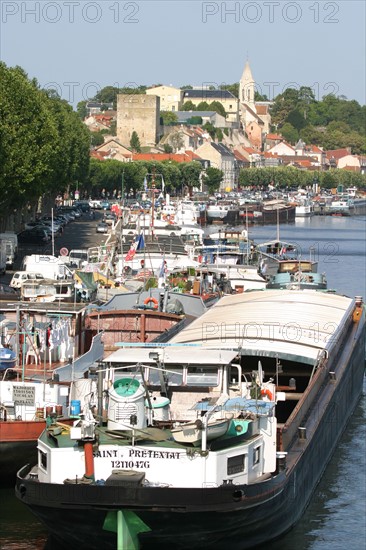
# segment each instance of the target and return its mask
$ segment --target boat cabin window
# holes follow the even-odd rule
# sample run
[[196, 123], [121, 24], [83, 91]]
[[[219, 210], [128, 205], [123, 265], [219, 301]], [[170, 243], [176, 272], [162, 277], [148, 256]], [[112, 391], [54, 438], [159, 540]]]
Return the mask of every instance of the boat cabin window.
[[239, 365], [230, 365], [229, 370], [229, 381], [230, 385], [238, 385], [241, 381], [242, 375], [241, 366]]
[[217, 367], [208, 367], [204, 368], [200, 367], [188, 366], [187, 371], [187, 385], [200, 386], [200, 385], [209, 386], [218, 386], [218, 371]]
[[228, 458], [227, 465], [227, 475], [232, 475], [240, 473], [245, 471], [246, 458], [246, 454], [241, 454]]
[[60, 284], [62, 285], [58, 285], [54, 288], [56, 289], [56, 294], [59, 295], [68, 295], [71, 289], [72, 288], [68, 285], [64, 285]]
[[167, 372], [166, 374], [166, 378], [168, 382], [169, 385], [174, 386], [178, 386], [182, 385], [183, 381], [183, 368], [174, 366], [173, 368], [172, 366], [171, 372]]
[[42, 468], [47, 471], [47, 454], [41, 451], [39, 451], [39, 463]]
[[255, 448], [254, 447], [253, 454], [253, 465], [259, 464], [260, 460], [260, 453], [261, 447], [259, 446]]
[[[167, 371], [163, 371], [165, 380], [167, 381], [168, 385], [173, 386], [181, 386], [183, 382], [183, 368], [174, 366], [170, 367], [169, 365]], [[160, 385], [159, 371], [156, 369], [149, 368], [146, 378], [148, 381], [149, 385], [156, 386]]]

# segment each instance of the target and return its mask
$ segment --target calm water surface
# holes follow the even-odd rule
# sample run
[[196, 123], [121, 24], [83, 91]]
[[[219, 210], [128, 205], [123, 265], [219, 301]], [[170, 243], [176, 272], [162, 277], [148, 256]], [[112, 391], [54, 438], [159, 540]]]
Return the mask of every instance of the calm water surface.
[[[366, 547], [366, 384], [364, 383], [362, 398], [312, 499], [302, 519], [293, 530], [279, 540], [262, 548], [268, 550], [362, 550]], [[347, 218], [325, 217], [314, 217], [310, 219], [297, 220], [295, 225], [280, 226], [280, 239], [296, 243], [301, 247], [303, 259], [309, 258], [310, 251], [319, 263], [318, 271], [327, 273], [328, 287], [351, 297], [358, 295], [366, 296], [366, 217]], [[14, 489], [0, 489], [0, 548], [6, 550], [44, 550], [47, 540], [47, 534], [38, 521], [14, 497]], [[249, 229], [249, 236], [257, 242], [275, 239], [277, 230], [275, 226], [257, 226]], [[47, 547], [53, 549], [52, 544]]]

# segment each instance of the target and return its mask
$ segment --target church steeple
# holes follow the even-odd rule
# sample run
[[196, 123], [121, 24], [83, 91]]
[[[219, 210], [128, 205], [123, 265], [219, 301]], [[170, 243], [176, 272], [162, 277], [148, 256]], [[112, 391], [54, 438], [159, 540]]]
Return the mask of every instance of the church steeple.
[[254, 102], [255, 84], [250, 67], [248, 59], [247, 59], [244, 69], [239, 85], [239, 98], [240, 102], [248, 105], [252, 108], [255, 108]]

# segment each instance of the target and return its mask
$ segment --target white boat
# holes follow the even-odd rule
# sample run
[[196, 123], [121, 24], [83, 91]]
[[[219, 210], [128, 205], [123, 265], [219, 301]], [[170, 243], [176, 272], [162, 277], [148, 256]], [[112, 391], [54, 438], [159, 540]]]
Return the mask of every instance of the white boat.
[[296, 204], [295, 217], [310, 217], [314, 215], [314, 207], [310, 199], [306, 198], [301, 198]]
[[22, 300], [34, 302], [53, 302], [58, 301], [69, 302], [80, 301], [78, 296], [76, 294], [74, 281], [65, 280], [37, 279], [25, 281], [21, 286], [20, 291]]
[[[172, 429], [171, 432], [175, 441], [179, 443], [197, 445], [201, 443], [202, 439], [202, 434], [205, 427], [204, 423], [199, 418], [196, 421], [182, 424], [178, 427]], [[209, 421], [206, 428], [206, 433], [207, 441], [211, 441], [223, 436], [227, 433], [231, 420], [231, 416], [230, 418], [226, 418]]]

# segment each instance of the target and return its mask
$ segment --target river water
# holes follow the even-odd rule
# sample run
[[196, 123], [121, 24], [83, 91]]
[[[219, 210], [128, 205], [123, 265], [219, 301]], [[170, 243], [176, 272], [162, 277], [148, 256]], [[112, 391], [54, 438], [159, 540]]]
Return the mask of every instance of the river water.
[[[347, 547], [351, 550], [360, 550], [366, 547], [366, 385], [364, 381], [363, 394], [358, 406], [305, 513], [293, 530], [277, 541], [266, 545], [265, 550], [343, 550]], [[303, 259], [309, 258], [310, 252], [319, 262], [318, 271], [327, 273], [328, 287], [334, 289], [339, 293], [351, 296], [361, 295], [366, 299], [366, 217], [314, 217], [310, 219], [297, 219], [294, 225], [280, 226], [280, 239], [289, 242], [296, 242], [301, 248]], [[41, 525], [23, 505], [16, 500], [12, 488], [0, 488], [0, 548], [6, 550], [45, 550], [48, 535]], [[249, 237], [259, 243], [276, 238], [277, 230], [276, 226], [256, 226], [249, 229]], [[52, 543], [47, 545], [47, 549], [53, 550]]]

